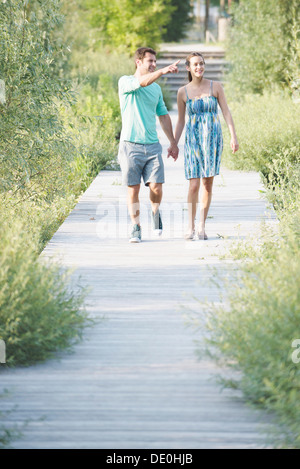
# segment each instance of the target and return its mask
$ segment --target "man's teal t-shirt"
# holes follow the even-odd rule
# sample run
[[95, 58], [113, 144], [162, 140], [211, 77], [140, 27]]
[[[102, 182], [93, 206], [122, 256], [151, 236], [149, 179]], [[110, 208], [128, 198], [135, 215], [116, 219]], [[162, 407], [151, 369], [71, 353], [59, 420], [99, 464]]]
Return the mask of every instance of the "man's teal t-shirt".
[[141, 87], [138, 78], [133, 76], [124, 76], [119, 79], [119, 95], [122, 118], [122, 128], [120, 140], [144, 144], [150, 144], [159, 142], [156, 129], [156, 116], [167, 115], [168, 111], [165, 105], [161, 89], [157, 83], [153, 83], [146, 87]]

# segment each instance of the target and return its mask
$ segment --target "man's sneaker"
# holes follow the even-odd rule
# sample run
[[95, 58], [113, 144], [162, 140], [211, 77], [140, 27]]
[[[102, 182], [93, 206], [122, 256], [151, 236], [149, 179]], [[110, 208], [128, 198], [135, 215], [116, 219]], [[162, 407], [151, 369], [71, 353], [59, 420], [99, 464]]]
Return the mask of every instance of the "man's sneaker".
[[141, 227], [139, 225], [135, 224], [133, 227], [130, 240], [128, 241], [131, 243], [137, 243], [141, 242]]
[[157, 236], [160, 236], [162, 234], [163, 228], [161, 217], [159, 210], [157, 210], [156, 213], [153, 213], [152, 211], [152, 224], [154, 232]]

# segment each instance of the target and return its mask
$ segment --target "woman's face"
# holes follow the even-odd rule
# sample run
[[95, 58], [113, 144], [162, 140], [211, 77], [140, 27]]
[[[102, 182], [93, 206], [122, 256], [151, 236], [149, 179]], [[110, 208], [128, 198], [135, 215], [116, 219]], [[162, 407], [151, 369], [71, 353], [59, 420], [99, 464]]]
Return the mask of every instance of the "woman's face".
[[192, 76], [194, 76], [198, 78], [202, 77], [205, 69], [205, 64], [203, 58], [199, 56], [195, 56], [190, 59], [190, 66], [186, 69], [191, 72]]

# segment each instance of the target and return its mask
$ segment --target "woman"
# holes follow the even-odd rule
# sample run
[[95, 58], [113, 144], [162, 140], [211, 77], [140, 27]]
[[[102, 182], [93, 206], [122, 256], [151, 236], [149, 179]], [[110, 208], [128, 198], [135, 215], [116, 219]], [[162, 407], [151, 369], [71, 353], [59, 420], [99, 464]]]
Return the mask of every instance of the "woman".
[[[223, 141], [221, 125], [218, 113], [218, 103], [221, 109], [231, 135], [231, 147], [233, 154], [237, 151], [239, 146], [232, 117], [228, 107], [222, 85], [218, 82], [208, 80], [203, 77], [205, 69], [205, 62], [202, 54], [196, 52], [190, 54], [186, 60], [186, 67], [188, 72], [189, 84], [179, 89], [177, 97], [178, 111], [178, 119], [175, 132], [175, 138], [177, 145], [185, 125], [185, 112], [187, 107], [189, 119], [186, 126], [184, 151], [185, 161], [185, 175], [189, 182], [188, 202], [189, 224], [188, 231], [185, 236], [186, 239], [207, 239], [205, 224], [211, 201], [214, 176], [219, 174], [220, 163], [223, 146]], [[200, 221], [196, 231], [195, 223], [201, 178], [203, 185], [200, 212]]]

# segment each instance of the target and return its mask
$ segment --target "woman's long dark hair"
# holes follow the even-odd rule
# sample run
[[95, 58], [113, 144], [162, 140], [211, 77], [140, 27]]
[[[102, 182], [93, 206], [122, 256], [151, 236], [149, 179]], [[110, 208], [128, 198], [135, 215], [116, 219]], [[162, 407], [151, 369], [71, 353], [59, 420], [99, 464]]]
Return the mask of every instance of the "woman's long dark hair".
[[[189, 54], [187, 58], [185, 63], [187, 67], [190, 67], [190, 59], [193, 57], [200, 57], [204, 60], [203, 61], [205, 65], [205, 61], [204, 58], [202, 54], [198, 52], [194, 52], [190, 54]], [[192, 76], [190, 71], [188, 71], [188, 79], [190, 83], [192, 80]]]

